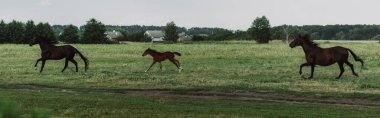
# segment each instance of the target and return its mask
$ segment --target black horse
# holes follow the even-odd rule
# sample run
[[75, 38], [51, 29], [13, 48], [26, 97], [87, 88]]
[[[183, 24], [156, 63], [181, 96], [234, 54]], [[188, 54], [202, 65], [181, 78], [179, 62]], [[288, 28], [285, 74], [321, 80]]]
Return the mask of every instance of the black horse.
[[45, 40], [38, 38], [33, 38], [30, 44], [28, 45], [32, 46], [36, 44], [38, 44], [40, 45], [41, 53], [41, 58], [38, 59], [35, 65], [36, 68], [39, 61], [42, 61], [40, 72], [42, 72], [45, 64], [46, 60], [60, 60], [64, 58], [66, 59], [64, 67], [61, 72], [64, 72], [68, 65], [68, 61], [72, 62], [75, 66], [76, 68], [76, 72], [78, 72], [78, 68], [77, 63], [74, 59], [75, 54], [79, 54], [79, 55], [83, 60], [85, 64], [85, 71], [87, 71], [89, 62], [88, 60], [82, 53], [72, 46], [68, 45], [59, 46], [55, 46], [51, 41]]
[[363, 60], [359, 57], [351, 50], [347, 48], [339, 46], [328, 48], [323, 48], [319, 47], [316, 43], [312, 42], [309, 35], [306, 35], [302, 36], [300, 35], [292, 41], [289, 46], [292, 48], [299, 46], [303, 48], [305, 55], [306, 60], [307, 62], [301, 65], [300, 64], [300, 68], [299, 73], [302, 74], [302, 67], [307, 66], [311, 66], [311, 76], [308, 78], [312, 79], [313, 77], [314, 69], [315, 65], [327, 66], [331, 65], [335, 63], [338, 63], [340, 69], [340, 73], [338, 77], [335, 79], [339, 79], [344, 72], [344, 66], [343, 68], [344, 63], [348, 65], [351, 68], [353, 75], [358, 76], [358, 75], [354, 70], [354, 66], [348, 60], [349, 52], [354, 57], [355, 61], [357, 61], [361, 62], [362, 66], [362, 68], [364, 68], [364, 64]]

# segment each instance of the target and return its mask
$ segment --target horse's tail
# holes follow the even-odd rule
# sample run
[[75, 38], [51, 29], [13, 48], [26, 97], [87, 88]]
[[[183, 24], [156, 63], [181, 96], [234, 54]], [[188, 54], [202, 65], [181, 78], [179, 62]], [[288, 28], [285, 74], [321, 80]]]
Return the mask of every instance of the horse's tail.
[[174, 52], [172, 53], [178, 56], [181, 56], [181, 53], [177, 52]]
[[363, 70], [364, 66], [364, 61], [353, 52], [352, 50], [348, 49], [347, 49], [351, 54], [354, 58], [356, 62], [357, 61], [361, 62], [362, 68]]
[[77, 54], [79, 54], [80, 58], [81, 57], [85, 64], [85, 71], [89, 70], [88, 69], [89, 61], [79, 50], [75, 49]]

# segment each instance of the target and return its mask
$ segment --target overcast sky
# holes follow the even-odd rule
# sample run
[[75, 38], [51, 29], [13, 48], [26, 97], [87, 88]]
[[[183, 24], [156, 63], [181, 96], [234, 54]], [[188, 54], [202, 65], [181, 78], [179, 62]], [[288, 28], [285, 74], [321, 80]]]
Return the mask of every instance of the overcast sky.
[[164, 25], [170, 21], [175, 21], [178, 26], [191, 27], [197, 26], [200, 27], [219, 27], [231, 29], [247, 29], [251, 24], [255, 17], [265, 15], [269, 18], [271, 24], [274, 26], [285, 24], [300, 25], [308, 25], [317, 24], [321, 25], [332, 24], [380, 24], [380, 0], [0, 0], [0, 18], [8, 22], [13, 19], [24, 21], [31, 19], [38, 22], [43, 21], [52, 24], [67, 24], [82, 25], [91, 18], [96, 18], [105, 24], [120, 25], [131, 25], [135, 24], [142, 25]]

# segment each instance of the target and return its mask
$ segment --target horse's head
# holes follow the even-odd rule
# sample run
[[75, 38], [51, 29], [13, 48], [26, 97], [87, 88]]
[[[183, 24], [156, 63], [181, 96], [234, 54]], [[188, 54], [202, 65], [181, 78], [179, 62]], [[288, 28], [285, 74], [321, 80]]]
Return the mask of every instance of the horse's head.
[[299, 35], [288, 45], [292, 48], [299, 46], [301, 46], [304, 42], [305, 40], [309, 38], [309, 35], [307, 34], [303, 36]]
[[39, 44], [40, 42], [40, 40], [35, 37], [34, 37], [30, 40], [32, 41], [28, 44], [31, 46], [36, 45], [34, 44]]
[[149, 47], [148, 49], [146, 49], [142, 55], [143, 56], [145, 56], [149, 54], [151, 50]]

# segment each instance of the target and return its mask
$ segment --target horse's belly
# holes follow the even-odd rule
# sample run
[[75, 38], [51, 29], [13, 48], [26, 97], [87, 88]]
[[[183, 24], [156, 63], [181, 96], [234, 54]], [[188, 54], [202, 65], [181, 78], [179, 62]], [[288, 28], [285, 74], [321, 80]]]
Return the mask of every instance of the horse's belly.
[[324, 66], [329, 66], [335, 64], [336, 62], [332, 63], [327, 63], [319, 64], [317, 65]]
[[317, 58], [316, 60], [316, 64], [319, 65], [324, 66], [328, 66], [336, 63], [336, 62], [333, 58], [329, 57], [325, 58]]
[[63, 59], [67, 56], [63, 55], [50, 55], [49, 60], [58, 60]]

